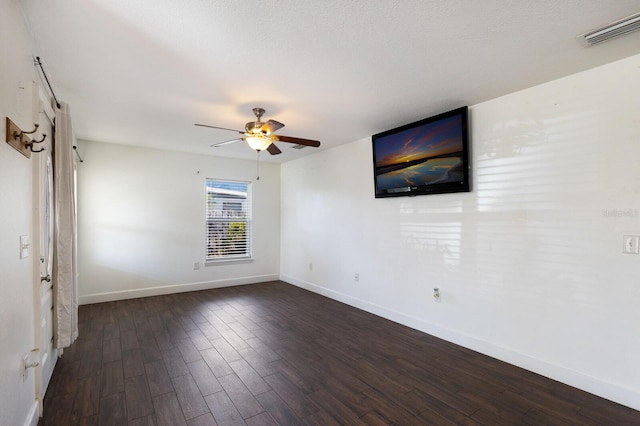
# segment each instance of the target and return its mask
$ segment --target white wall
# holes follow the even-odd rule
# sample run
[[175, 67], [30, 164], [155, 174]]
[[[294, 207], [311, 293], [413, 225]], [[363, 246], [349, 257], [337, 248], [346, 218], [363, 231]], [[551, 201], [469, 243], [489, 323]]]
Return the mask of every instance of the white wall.
[[34, 397], [35, 389], [32, 373], [24, 384], [20, 379], [21, 358], [34, 347], [34, 264], [39, 254], [32, 249], [31, 256], [20, 260], [19, 239], [21, 235], [33, 236], [33, 194], [32, 175], [34, 162], [24, 157], [5, 142], [5, 122], [7, 116], [23, 129], [31, 129], [33, 123], [31, 97], [33, 80], [37, 77], [33, 63], [33, 52], [32, 45], [17, 0], [0, 0], [0, 99], [0, 208], [0, 425], [21, 425], [37, 416]]
[[[474, 192], [389, 199], [374, 199], [371, 143], [369, 138], [282, 165], [282, 232], [281, 276], [284, 280], [630, 406], [640, 410], [640, 256], [621, 253], [623, 234], [640, 235], [640, 55], [628, 59], [470, 107]], [[432, 299], [432, 288], [440, 287], [442, 298], [439, 304]]]
[[[80, 303], [88, 303], [273, 280], [279, 278], [280, 230], [280, 165], [260, 163], [260, 180], [256, 180], [256, 162], [194, 155], [104, 143], [80, 141], [79, 150], [84, 161], [78, 165], [78, 227]], [[207, 177], [253, 182], [253, 262], [231, 262], [205, 266], [205, 181]], [[200, 270], [194, 270], [194, 262], [200, 262]]]

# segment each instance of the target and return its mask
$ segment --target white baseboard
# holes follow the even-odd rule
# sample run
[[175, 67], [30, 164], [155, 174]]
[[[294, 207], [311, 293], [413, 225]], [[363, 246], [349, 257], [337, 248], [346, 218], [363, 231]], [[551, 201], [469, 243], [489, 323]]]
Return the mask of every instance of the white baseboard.
[[31, 407], [28, 415], [24, 423], [24, 426], [37, 426], [38, 420], [39, 420], [38, 403], [37, 401], [34, 401]]
[[626, 388], [556, 365], [496, 345], [423, 320], [349, 295], [289, 276], [281, 275], [281, 280], [382, 317], [453, 343], [533, 372], [568, 385], [634, 409], [640, 410], [640, 392]]
[[258, 283], [277, 280], [279, 279], [279, 275], [263, 275], [259, 276], [246, 277], [212, 281], [170, 285], [164, 286], [142, 288], [83, 295], [79, 296], [79, 304], [82, 305], [145, 297], [163, 295], [184, 292], [195, 291], [233, 286]]

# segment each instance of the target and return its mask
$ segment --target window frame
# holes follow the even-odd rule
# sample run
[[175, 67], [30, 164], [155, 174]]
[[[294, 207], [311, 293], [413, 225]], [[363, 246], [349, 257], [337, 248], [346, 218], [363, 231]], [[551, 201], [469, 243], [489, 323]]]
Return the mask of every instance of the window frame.
[[[204, 249], [205, 261], [205, 265], [210, 265], [231, 262], [253, 261], [252, 226], [252, 183], [248, 181], [235, 180], [218, 178], [205, 178], [205, 245]], [[244, 223], [244, 238], [243, 242], [245, 246], [244, 252], [239, 254], [234, 253], [219, 255], [212, 255], [211, 251], [215, 249], [215, 243], [211, 241], [211, 225], [213, 224], [231, 224], [234, 223]], [[210, 194], [215, 194], [215, 191], [210, 191], [216, 184], [229, 187], [240, 186], [245, 186], [246, 190], [244, 198], [219, 196], [211, 195], [212, 199], [210, 203]], [[235, 215], [225, 217], [225, 213], [216, 218], [215, 211], [222, 212], [239, 212], [244, 213], [243, 217]], [[215, 209], [215, 198], [223, 207], [220, 211]], [[237, 210], [238, 205], [243, 206], [243, 209]], [[224, 207], [233, 207], [225, 210]], [[224, 235], [228, 229], [228, 225]], [[212, 210], [212, 203], [214, 207]]]

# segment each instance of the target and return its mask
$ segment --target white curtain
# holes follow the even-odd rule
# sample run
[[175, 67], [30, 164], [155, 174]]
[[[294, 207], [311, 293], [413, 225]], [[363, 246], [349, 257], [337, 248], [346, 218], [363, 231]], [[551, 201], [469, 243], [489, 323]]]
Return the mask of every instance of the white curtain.
[[67, 103], [61, 103], [60, 108], [56, 108], [55, 124], [54, 153], [54, 188], [55, 222], [53, 280], [54, 290], [54, 340], [56, 348], [61, 349], [70, 346], [78, 336], [77, 252], [75, 182], [73, 142], [73, 137], [69, 107]]

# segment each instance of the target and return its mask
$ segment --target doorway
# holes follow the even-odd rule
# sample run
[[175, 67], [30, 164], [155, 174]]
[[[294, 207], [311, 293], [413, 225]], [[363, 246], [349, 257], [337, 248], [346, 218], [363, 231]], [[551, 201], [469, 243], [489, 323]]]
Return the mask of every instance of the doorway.
[[56, 363], [58, 354], [53, 341], [54, 320], [53, 313], [54, 296], [53, 279], [54, 206], [53, 181], [54, 177], [53, 164], [54, 111], [50, 105], [48, 97], [39, 84], [34, 82], [33, 86], [34, 100], [34, 121], [39, 124], [38, 134], [47, 134], [46, 139], [38, 149], [45, 148], [42, 152], [32, 154], [33, 167], [34, 201], [34, 229], [35, 245], [38, 255], [34, 257], [34, 316], [35, 329], [34, 334], [34, 347], [39, 349], [40, 359], [39, 365], [35, 369], [35, 397], [38, 403], [40, 416], [42, 414], [43, 400]]

